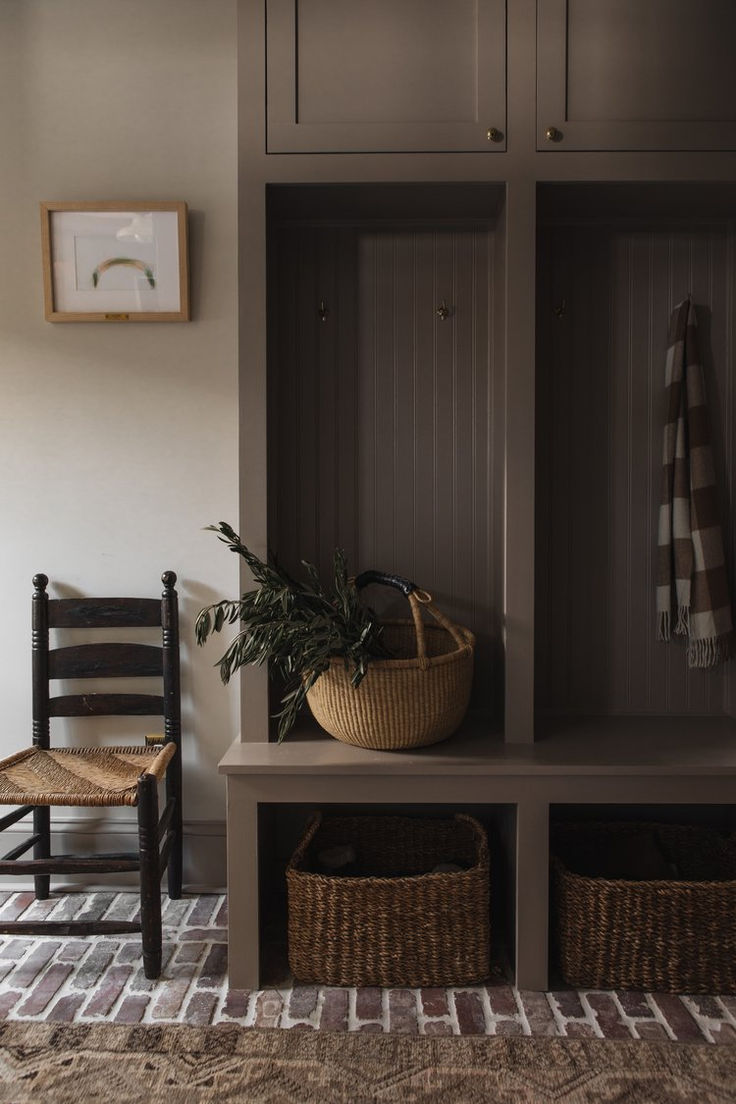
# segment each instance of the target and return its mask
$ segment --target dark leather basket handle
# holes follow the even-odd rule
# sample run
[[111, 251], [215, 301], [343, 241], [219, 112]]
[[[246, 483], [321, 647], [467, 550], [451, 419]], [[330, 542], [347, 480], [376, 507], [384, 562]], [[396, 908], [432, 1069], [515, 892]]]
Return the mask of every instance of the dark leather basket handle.
[[361, 589], [370, 584], [379, 584], [388, 586], [399, 590], [407, 597], [418, 589], [414, 583], [400, 576], [388, 573], [384, 573], [373, 570], [367, 570], [356, 577], [355, 584], [357, 589]]
[[417, 655], [421, 668], [426, 669], [429, 664], [426, 653], [426, 642], [422, 608], [425, 607], [435, 620], [449, 632], [459, 649], [473, 647], [474, 639], [472, 633], [453, 624], [434, 606], [432, 596], [419, 588], [412, 582], [398, 575], [369, 570], [356, 577], [355, 584], [358, 590], [372, 583], [389, 586], [402, 592], [409, 601], [416, 635], [417, 647]]

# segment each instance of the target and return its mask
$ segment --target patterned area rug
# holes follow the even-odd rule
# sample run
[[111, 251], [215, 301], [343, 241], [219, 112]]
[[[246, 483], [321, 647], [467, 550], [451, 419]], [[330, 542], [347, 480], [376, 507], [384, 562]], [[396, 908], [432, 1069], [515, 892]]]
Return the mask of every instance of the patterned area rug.
[[630, 1043], [588, 1039], [472, 1037], [419, 1038], [404, 1036], [245, 1029], [227, 1025], [202, 1028], [175, 1026], [66, 1025], [8, 1022], [0, 1027], [0, 1099], [7, 1104], [84, 1104], [114, 1100], [118, 1104], [230, 1104], [436, 1104], [489, 1104], [723, 1104], [734, 1101], [736, 1089], [736, 1048], [639, 1041]]

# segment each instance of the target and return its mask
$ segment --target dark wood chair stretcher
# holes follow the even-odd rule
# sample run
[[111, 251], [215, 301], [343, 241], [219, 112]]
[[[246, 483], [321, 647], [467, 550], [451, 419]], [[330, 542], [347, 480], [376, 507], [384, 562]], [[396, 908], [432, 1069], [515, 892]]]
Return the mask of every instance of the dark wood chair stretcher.
[[[169, 897], [180, 898], [182, 886], [182, 839], [178, 606], [174, 572], [164, 573], [162, 598], [48, 598], [48, 578], [40, 573], [33, 578], [32, 635], [33, 746], [0, 761], [0, 804], [21, 806], [0, 819], [0, 832], [32, 812], [34, 834], [0, 859], [0, 874], [33, 875], [37, 900], [49, 897], [51, 875], [140, 871], [140, 921], [0, 921], [0, 933], [31, 934], [84, 934], [141, 932], [144, 969], [148, 979], [160, 976], [162, 954], [161, 877], [167, 869]], [[51, 856], [50, 807], [136, 806], [138, 817], [138, 850], [130, 853]], [[51, 717], [163, 716], [163, 733], [138, 746], [118, 747], [50, 748]], [[89, 643], [49, 648], [50, 629], [155, 628], [161, 628], [161, 646], [145, 643]], [[49, 683], [55, 680], [144, 676], [158, 679], [160, 693], [82, 693], [51, 696]], [[159, 819], [158, 783], [165, 782], [166, 804]], [[33, 846], [33, 859], [20, 859]]]

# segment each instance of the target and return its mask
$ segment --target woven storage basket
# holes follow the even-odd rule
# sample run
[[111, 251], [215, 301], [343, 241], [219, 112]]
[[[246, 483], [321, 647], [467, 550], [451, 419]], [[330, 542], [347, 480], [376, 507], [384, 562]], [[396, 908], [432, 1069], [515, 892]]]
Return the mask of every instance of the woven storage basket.
[[[323, 818], [318, 814], [312, 819], [287, 868], [289, 963], [295, 977], [304, 982], [343, 986], [442, 986], [478, 982], [489, 973], [489, 860], [486, 833], [475, 819], [460, 814], [451, 819], [435, 820], [370, 816]], [[368, 874], [351, 877], [316, 873], [318, 852], [340, 844], [353, 845], [360, 870]], [[429, 873], [437, 864], [451, 861], [466, 868], [458, 872]]]
[[[408, 597], [413, 621], [388, 621], [384, 623], [383, 642], [395, 658], [372, 660], [360, 685], [354, 688], [343, 658], [335, 657], [307, 693], [307, 700], [314, 717], [323, 728], [338, 740], [365, 748], [384, 750], [396, 750], [433, 744], [451, 735], [460, 725], [467, 709], [472, 681], [475, 637], [470, 630], [454, 625], [433, 605], [431, 597], [406, 580], [367, 571], [355, 581], [359, 587], [370, 582], [380, 582], [397, 587]], [[422, 608], [428, 609], [437, 624], [424, 624]]]
[[[726, 838], [709, 827], [658, 824], [596, 823], [557, 826], [553, 834], [553, 917], [563, 979], [573, 987], [722, 993], [736, 991], [736, 837]], [[663, 856], [677, 869], [677, 877], [647, 880], [591, 876], [611, 847], [618, 856], [645, 851], [653, 836]]]

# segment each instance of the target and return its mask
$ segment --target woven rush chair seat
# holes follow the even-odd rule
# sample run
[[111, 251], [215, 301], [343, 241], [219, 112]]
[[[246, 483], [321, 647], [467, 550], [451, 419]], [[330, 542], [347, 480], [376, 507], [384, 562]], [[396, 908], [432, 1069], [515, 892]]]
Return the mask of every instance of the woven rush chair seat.
[[[137, 872], [140, 886], [140, 913], [135, 919], [0, 919], [0, 934], [31, 935], [82, 935], [140, 932], [144, 974], [149, 979], [160, 977], [162, 966], [161, 879], [166, 872], [170, 899], [179, 899], [182, 893], [181, 723], [178, 610], [175, 572], [163, 572], [161, 597], [50, 597], [47, 575], [33, 576], [31, 652], [32, 744], [0, 761], [0, 806], [16, 806], [0, 818], [0, 833], [32, 816], [31, 834], [0, 856], [0, 875], [32, 877], [37, 901], [49, 899], [51, 877], [114, 875]], [[63, 854], [55, 852], [50, 811], [55, 807], [135, 807], [137, 824], [137, 845], [129, 850]], [[101, 747], [97, 718], [159, 718], [160, 733], [141, 737], [138, 746]], [[61, 720], [69, 723], [64, 738], [83, 744], [52, 748], [51, 727]], [[114, 643], [110, 630], [124, 630]], [[107, 679], [120, 689], [108, 689]], [[131, 724], [131, 742], [137, 730]], [[159, 788], [164, 790], [161, 810]]]
[[62, 748], [45, 750], [36, 746], [0, 760], [0, 799], [3, 804], [20, 804], [85, 807], [108, 806], [136, 806], [138, 801], [137, 783], [141, 773], [150, 769], [160, 752], [159, 747], [145, 748], [138, 746], [106, 748]]

